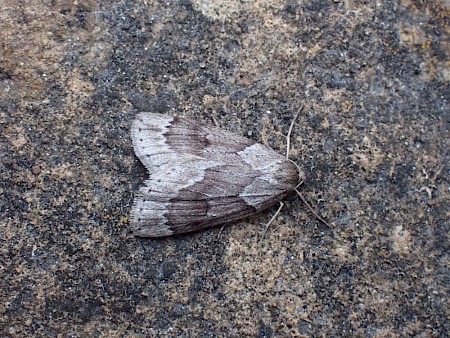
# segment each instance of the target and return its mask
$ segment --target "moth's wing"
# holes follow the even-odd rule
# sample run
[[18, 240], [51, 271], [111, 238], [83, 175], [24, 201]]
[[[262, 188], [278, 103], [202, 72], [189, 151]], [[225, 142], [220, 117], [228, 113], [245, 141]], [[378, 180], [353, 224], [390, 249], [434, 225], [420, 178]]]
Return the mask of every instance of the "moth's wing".
[[167, 116], [162, 114], [142, 112], [137, 115], [131, 126], [131, 136], [134, 150], [137, 156], [148, 170], [150, 174], [161, 171], [161, 167], [179, 159], [199, 158], [215, 160], [223, 154], [235, 154], [256, 142], [246, 138], [240, 137], [222, 129], [197, 122], [189, 119]]
[[158, 114], [140, 113], [134, 122], [132, 128], [133, 145], [137, 155], [149, 171], [150, 177], [136, 195], [131, 215], [131, 224], [136, 235], [147, 237], [164, 236], [192, 231], [242, 218], [268, 207], [285, 196], [295, 185], [298, 180], [298, 175], [295, 166], [278, 153], [251, 140], [237, 136], [229, 132], [190, 120], [162, 116]]
[[[145, 182], [145, 186], [141, 187], [139, 193], [135, 198], [134, 206], [132, 212], [132, 224], [134, 233], [139, 236], [165, 236], [178, 233], [183, 233], [200, 229], [244, 217], [255, 212], [255, 208], [246, 203], [239, 195], [245, 185], [243, 181], [235, 180], [237, 176], [217, 177], [217, 166], [204, 169], [200, 180], [195, 181], [190, 179], [190, 184], [186, 184], [185, 176], [181, 173], [159, 181], [152, 177]], [[185, 167], [194, 163], [182, 163]], [[170, 191], [175, 186], [180, 188]], [[247, 181], [247, 177], [241, 176]]]

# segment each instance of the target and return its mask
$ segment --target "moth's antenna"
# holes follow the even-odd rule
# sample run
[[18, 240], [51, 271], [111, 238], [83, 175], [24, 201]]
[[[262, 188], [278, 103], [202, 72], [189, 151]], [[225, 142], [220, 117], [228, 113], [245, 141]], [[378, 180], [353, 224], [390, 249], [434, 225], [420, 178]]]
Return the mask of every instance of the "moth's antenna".
[[297, 112], [292, 121], [290, 125], [288, 133], [286, 137], [287, 137], [287, 142], [286, 149], [287, 147], [286, 154], [286, 159], [289, 160], [290, 144], [290, 140], [292, 131], [295, 123], [300, 113], [303, 109], [302, 107], [301, 110], [298, 112]]
[[[299, 186], [303, 184], [303, 179], [294, 189], [301, 199], [302, 201], [316, 218], [318, 220], [327, 226], [330, 227], [330, 226], [322, 217], [317, 214], [307, 201], [305, 197], [303, 195], [298, 189]], [[286, 156], [287, 160], [291, 161], [297, 168], [300, 173], [300, 169], [298, 165], [293, 161], [289, 159], [290, 143], [290, 139], [291, 135], [295, 122], [303, 108], [303, 106], [298, 113], [295, 115], [291, 123], [287, 136], [287, 151]], [[282, 209], [280, 208], [275, 215], [276, 216], [279, 212]], [[273, 220], [273, 219], [268, 223], [270, 224]], [[267, 231], [267, 226], [266, 229]]]
[[[304, 182], [304, 180], [301, 180], [296, 186], [294, 189], [301, 199], [302, 201], [317, 219], [321, 222], [329, 227], [331, 226], [321, 217], [317, 214], [309, 204], [306, 199], [303, 195], [298, 189], [298, 187], [302, 185]], [[300, 173], [300, 167], [293, 161], [289, 159], [289, 161], [293, 163], [297, 168], [297, 169]]]

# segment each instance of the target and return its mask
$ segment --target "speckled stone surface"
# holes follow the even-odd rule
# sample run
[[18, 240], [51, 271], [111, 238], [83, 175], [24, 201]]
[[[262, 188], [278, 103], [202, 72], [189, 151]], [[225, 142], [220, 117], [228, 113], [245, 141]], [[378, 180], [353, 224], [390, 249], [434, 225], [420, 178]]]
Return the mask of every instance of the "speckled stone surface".
[[[363, 337], [449, 337], [449, 232], [450, 196], [449, 151], [450, 9], [448, 1], [208, 1], [204, 0], [158, 1], [38, 1], [0, 0], [0, 332], [2, 337], [143, 337], [147, 336], [224, 337], [352, 336]], [[219, 124], [223, 128], [267, 144], [284, 153], [285, 137], [293, 115], [304, 107], [293, 131], [291, 156], [308, 174], [302, 191], [311, 204], [333, 227], [327, 227], [317, 221], [295, 195], [285, 199], [286, 206], [261, 241], [264, 226], [277, 207], [226, 227], [219, 238], [219, 227], [188, 235], [154, 240], [135, 238], [129, 230], [129, 215], [134, 193], [147, 174], [133, 152], [129, 132], [130, 123], [138, 110], [182, 115]]]

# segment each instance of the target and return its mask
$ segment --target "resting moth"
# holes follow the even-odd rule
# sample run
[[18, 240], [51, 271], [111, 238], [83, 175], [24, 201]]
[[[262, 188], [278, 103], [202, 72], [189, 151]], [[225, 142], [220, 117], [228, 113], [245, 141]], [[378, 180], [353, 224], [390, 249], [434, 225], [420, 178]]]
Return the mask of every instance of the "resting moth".
[[132, 123], [131, 134], [134, 151], [149, 173], [149, 177], [136, 195], [131, 213], [131, 226], [135, 236], [148, 237], [159, 237], [190, 232], [237, 220], [268, 208], [296, 189], [297, 185], [305, 179], [304, 172], [284, 156], [266, 146], [216, 127], [185, 118], [167, 116], [155, 113], [140, 112]]

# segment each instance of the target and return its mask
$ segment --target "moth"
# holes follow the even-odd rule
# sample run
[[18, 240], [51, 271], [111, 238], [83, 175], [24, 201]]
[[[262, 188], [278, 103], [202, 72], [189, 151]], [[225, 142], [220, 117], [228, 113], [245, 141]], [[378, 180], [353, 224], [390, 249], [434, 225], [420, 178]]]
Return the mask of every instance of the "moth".
[[130, 222], [133, 233], [141, 237], [159, 237], [191, 232], [234, 221], [264, 210], [278, 202], [298, 187], [305, 179], [304, 171], [286, 157], [268, 147], [247, 138], [238, 136], [226, 130], [185, 118], [168, 116], [155, 113], [141, 112], [135, 118], [131, 127], [131, 135], [134, 151], [148, 171], [149, 176], [135, 196], [131, 213]]

